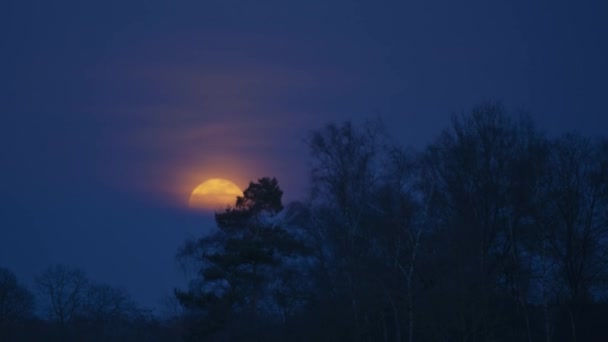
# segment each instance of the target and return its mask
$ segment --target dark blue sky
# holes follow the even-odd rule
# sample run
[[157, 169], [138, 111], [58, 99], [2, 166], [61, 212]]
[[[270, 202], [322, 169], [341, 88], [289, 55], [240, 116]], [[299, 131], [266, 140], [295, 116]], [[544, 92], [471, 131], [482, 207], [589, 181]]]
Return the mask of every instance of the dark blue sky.
[[550, 136], [572, 129], [591, 136], [606, 134], [608, 115], [605, 104], [608, 75], [608, 3], [604, 1], [452, 0], [396, 1], [181, 1], [44, 1], [10, 0], [0, 4], [0, 144], [1, 181], [0, 220], [0, 265], [11, 268], [25, 282], [54, 262], [83, 267], [92, 279], [127, 288], [141, 304], [152, 306], [182, 280], [173, 258], [178, 245], [188, 236], [201, 234], [212, 220], [189, 213], [184, 207], [190, 189], [208, 177], [226, 177], [244, 188], [249, 180], [264, 176], [277, 176], [288, 200], [304, 197], [307, 181], [307, 152], [302, 140], [309, 131], [332, 121], [381, 117], [399, 142], [422, 148], [449, 124], [450, 116], [488, 100], [501, 100], [510, 110], [527, 112]]

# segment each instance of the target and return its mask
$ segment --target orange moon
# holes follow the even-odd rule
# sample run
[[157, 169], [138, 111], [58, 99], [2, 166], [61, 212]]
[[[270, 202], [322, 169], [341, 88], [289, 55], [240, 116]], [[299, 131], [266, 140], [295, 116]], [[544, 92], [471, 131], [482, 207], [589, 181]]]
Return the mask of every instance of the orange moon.
[[189, 199], [189, 207], [196, 209], [205, 209], [207, 210], [222, 209], [229, 205], [234, 205], [236, 201], [237, 196], [243, 196], [243, 192], [239, 187], [229, 180], [218, 178], [213, 178], [205, 181], [197, 186], [192, 192]]

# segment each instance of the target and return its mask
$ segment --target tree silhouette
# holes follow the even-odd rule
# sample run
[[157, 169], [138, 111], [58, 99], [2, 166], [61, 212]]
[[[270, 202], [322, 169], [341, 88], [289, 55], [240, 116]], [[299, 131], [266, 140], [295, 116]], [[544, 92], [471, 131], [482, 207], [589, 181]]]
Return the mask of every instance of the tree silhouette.
[[608, 155], [602, 142], [595, 143], [577, 134], [568, 134], [554, 141], [551, 145], [551, 152], [547, 167], [544, 197], [543, 214], [540, 223], [547, 247], [546, 252], [554, 266], [552, 277], [552, 292], [557, 293], [566, 304], [569, 320], [570, 332], [573, 342], [581, 339], [578, 327], [581, 313], [606, 286], [608, 277], [608, 227], [607, 223], [608, 203]]
[[[362, 127], [347, 122], [341, 125], [331, 124], [312, 134], [308, 142], [313, 159], [311, 172], [313, 181], [312, 211], [318, 238], [319, 278], [319, 300], [341, 310], [330, 318], [341, 323], [332, 334], [335, 339], [361, 340], [387, 338], [401, 340], [404, 336], [413, 341], [415, 271], [421, 240], [424, 216], [420, 201], [415, 198], [416, 168], [416, 158], [412, 153], [390, 143], [380, 122], [371, 122]], [[327, 306], [323, 311], [332, 310]], [[403, 322], [408, 322], [404, 328]]]
[[[178, 255], [179, 260], [194, 259], [200, 262], [200, 278], [192, 283], [188, 291], [175, 290], [175, 294], [183, 306], [201, 317], [199, 328], [195, 333], [204, 336], [221, 331], [229, 324], [246, 325], [247, 321], [252, 322], [258, 318], [258, 311], [268, 307], [271, 300], [266, 285], [270, 283], [275, 269], [281, 265], [283, 258], [295, 253], [302, 253], [304, 249], [289, 232], [278, 224], [277, 215], [283, 208], [281, 198], [283, 193], [276, 179], [262, 178], [255, 182], [251, 182], [242, 197], [238, 197], [235, 206], [215, 215], [219, 231], [211, 236], [195, 241], [188, 241]], [[235, 317], [242, 317], [239, 322]]]
[[0, 340], [4, 339], [8, 340], [12, 330], [23, 323], [24, 320], [33, 316], [34, 300], [33, 296], [25, 287], [18, 283], [14, 274], [9, 270], [5, 268], [0, 268]]
[[[538, 188], [544, 153], [544, 139], [525, 118], [512, 119], [500, 104], [485, 104], [474, 109], [471, 115], [455, 117], [451, 128], [443, 131], [437, 142], [430, 145], [425, 154], [422, 174], [432, 183], [433, 199], [432, 203], [434, 263], [441, 272], [428, 273], [436, 285], [432, 289], [446, 311], [433, 315], [441, 317], [431, 330], [443, 336], [471, 336], [471, 340], [486, 340], [498, 335], [508, 336], [521, 330], [499, 325], [501, 316], [521, 317], [521, 325], [526, 326], [529, 316], [525, 302], [529, 285], [529, 266], [525, 259], [526, 237], [529, 233], [535, 194]], [[513, 308], [504, 302], [509, 295], [519, 305], [521, 312], [514, 313]], [[515, 339], [531, 338], [528, 333], [511, 337]]]
[[608, 140], [596, 141], [572, 134], [552, 140], [543, 135], [526, 116], [512, 116], [501, 104], [489, 103], [474, 108], [470, 114], [455, 116], [451, 125], [423, 151], [414, 151], [394, 144], [378, 122], [359, 126], [352, 123], [330, 124], [310, 135], [307, 141], [311, 154], [311, 195], [307, 201], [281, 205], [282, 192], [274, 179], [264, 178], [250, 184], [234, 206], [216, 214], [217, 232], [199, 240], [186, 242], [178, 254], [180, 260], [194, 261], [198, 275], [187, 290], [175, 292], [193, 329], [192, 338], [208, 340], [292, 340], [295, 335], [301, 340], [396, 341], [505, 341], [603, 341], [608, 334], [603, 323], [608, 311]]
[[88, 284], [88, 279], [82, 271], [61, 265], [56, 265], [48, 269], [38, 277], [36, 279], [36, 283], [41, 294], [46, 297], [48, 314], [51, 319], [57, 321], [62, 325], [64, 325], [76, 317], [83, 306]]

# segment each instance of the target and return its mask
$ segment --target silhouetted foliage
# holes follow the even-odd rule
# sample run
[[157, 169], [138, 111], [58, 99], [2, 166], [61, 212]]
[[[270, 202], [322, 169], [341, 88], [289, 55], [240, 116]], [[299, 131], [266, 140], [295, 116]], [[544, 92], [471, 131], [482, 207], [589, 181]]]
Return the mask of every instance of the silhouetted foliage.
[[543, 235], [543, 257], [551, 262], [545, 275], [550, 281], [545, 286], [550, 294], [549, 302], [553, 305], [562, 304], [562, 310], [567, 312], [567, 320], [572, 340], [585, 340], [580, 334], [584, 332], [579, 329], [584, 313], [592, 307], [592, 303], [606, 294], [608, 275], [608, 191], [608, 171], [607, 166], [608, 155], [602, 142], [594, 143], [587, 139], [575, 134], [568, 134], [552, 142], [544, 184], [544, 200], [539, 227]]
[[44, 336], [46, 341], [106, 341], [161, 340], [162, 335], [153, 336], [145, 329], [155, 329], [160, 332], [161, 328], [154, 328], [155, 321], [146, 310], [139, 308], [125, 291], [108, 285], [92, 283], [82, 270], [61, 265], [56, 265], [49, 268], [35, 279], [44, 305], [44, 310], [49, 320], [40, 322], [33, 321], [29, 323], [30, 328], [27, 334], [23, 334], [19, 340], [40, 340], [39, 335]]
[[[202, 275], [189, 291], [177, 293], [183, 305], [205, 311], [197, 327], [214, 326], [215, 334], [200, 335], [220, 340], [381, 341], [546, 341], [604, 341], [608, 333], [601, 323], [608, 307], [608, 141], [592, 141], [573, 133], [557, 139], [547, 139], [526, 116], [511, 116], [501, 104], [489, 103], [475, 108], [471, 114], [455, 116], [450, 127], [422, 152], [416, 152], [393, 144], [380, 123], [329, 125], [312, 133], [307, 141], [311, 154], [311, 196], [307, 202], [290, 205], [282, 221], [279, 237], [297, 226], [304, 234], [288, 234], [291, 245], [269, 237], [276, 234], [271, 225], [259, 225], [262, 212], [281, 212], [280, 197], [269, 180], [252, 184], [235, 206], [216, 216], [220, 233], [186, 245], [179, 256], [200, 259]], [[277, 258], [283, 252], [298, 250], [297, 246], [311, 246], [309, 255], [285, 269], [285, 259]], [[273, 303], [262, 310], [258, 304], [265, 291], [278, 281], [282, 286]], [[232, 291], [219, 295], [209, 289], [218, 282]], [[298, 304], [282, 311], [287, 302]], [[250, 325], [234, 323], [245, 319]], [[291, 246], [282, 250], [279, 245]]]
[[[518, 316], [525, 327], [529, 317], [525, 305], [517, 307], [527, 297], [530, 275], [529, 265], [524, 258], [526, 241], [533, 209], [530, 205], [540, 179], [537, 163], [542, 163], [545, 153], [543, 139], [526, 120], [514, 120], [507, 116], [502, 106], [490, 104], [477, 108], [470, 116], [456, 117], [450, 130], [444, 131], [438, 140], [427, 149], [422, 167], [425, 177], [434, 184], [432, 205], [433, 221], [434, 260], [429, 260], [443, 271], [426, 274], [435, 284], [428, 289], [444, 302], [453, 304], [439, 315], [435, 324], [430, 327], [437, 339], [443, 336], [468, 336], [473, 340], [485, 341], [513, 334], [512, 326], [503, 325], [503, 317]], [[518, 329], [523, 334], [510, 339], [525, 339], [528, 333]]]
[[335, 326], [336, 331], [328, 332], [336, 338], [344, 338], [354, 341], [392, 336], [395, 340], [407, 336], [402, 328], [403, 321], [413, 325], [414, 318], [413, 301], [414, 282], [413, 275], [424, 224], [420, 219], [421, 202], [416, 199], [414, 184], [416, 176], [414, 168], [415, 156], [397, 147], [390, 145], [382, 127], [379, 123], [370, 123], [360, 130], [350, 122], [340, 126], [330, 125], [310, 137], [309, 144], [313, 158], [312, 180], [313, 184], [312, 210], [319, 239], [319, 279], [326, 283], [318, 295], [319, 301], [331, 307], [339, 307], [343, 310], [332, 320], [344, 322]]
[[51, 320], [58, 321], [61, 325], [65, 325], [76, 317], [83, 306], [88, 284], [88, 280], [84, 273], [80, 270], [60, 265], [55, 265], [36, 278], [36, 284], [41, 294], [46, 302], [46, 310]]
[[17, 329], [22, 328], [25, 322], [33, 317], [34, 301], [34, 297], [23, 285], [19, 284], [15, 275], [9, 270], [5, 268], [0, 268], [0, 340], [11, 340]]
[[[281, 201], [282, 193], [276, 179], [260, 178], [257, 183], [252, 182], [244, 192], [244, 196], [237, 198], [236, 205], [215, 216], [219, 231], [215, 234], [196, 241], [188, 241], [177, 256], [184, 261], [194, 259], [200, 263], [199, 277], [192, 282], [188, 291], [175, 290], [176, 296], [188, 312], [190, 318], [193, 322], [190, 339], [212, 338], [233, 340], [246, 337], [237, 334], [247, 331], [246, 336], [255, 336], [260, 335], [256, 326], [261, 320], [261, 315], [270, 319], [277, 314], [270, 309], [285, 304], [285, 300], [280, 300], [275, 296], [278, 292], [269, 285], [276, 285], [282, 275], [279, 270], [284, 262], [292, 256], [305, 253], [306, 249], [304, 245], [297, 242], [285, 228], [281, 227], [277, 215], [284, 209]], [[239, 326], [241, 330], [235, 330], [234, 326]]]
[[193, 341], [394, 341], [525, 342], [608, 341], [608, 139], [595, 140], [572, 133], [551, 139], [542, 134], [526, 116], [511, 116], [501, 104], [489, 103], [475, 108], [470, 114], [454, 116], [451, 125], [421, 152], [395, 145], [379, 122], [331, 124], [310, 134], [306, 142], [311, 152], [311, 195], [304, 201], [283, 205], [282, 192], [275, 178], [263, 178], [251, 183], [234, 205], [215, 215], [217, 230], [197, 239], [186, 241], [177, 254], [178, 260], [195, 271], [187, 289], [173, 291], [170, 314], [162, 322], [135, 304], [124, 290], [90, 282], [81, 270], [55, 265], [35, 279], [46, 318], [33, 318], [33, 298], [9, 270], [0, 269], [0, 339], [10, 341], [174, 341], [181, 337]]

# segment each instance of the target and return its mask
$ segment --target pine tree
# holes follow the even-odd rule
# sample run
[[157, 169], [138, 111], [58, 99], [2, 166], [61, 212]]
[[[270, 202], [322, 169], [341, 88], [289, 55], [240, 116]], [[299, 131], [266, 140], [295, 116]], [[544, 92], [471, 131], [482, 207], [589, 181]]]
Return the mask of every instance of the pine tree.
[[202, 336], [223, 330], [230, 322], [234, 323], [237, 317], [245, 317], [251, 322], [255, 321], [261, 306], [260, 301], [269, 299], [264, 287], [272, 280], [275, 269], [280, 266], [283, 257], [304, 251], [304, 247], [282, 227], [276, 224], [276, 215], [283, 210], [282, 192], [276, 179], [262, 178], [255, 182], [251, 182], [243, 196], [237, 198], [235, 206], [215, 215], [216, 222], [219, 230], [216, 234], [187, 244], [180, 253], [180, 257], [192, 258], [201, 260], [200, 278], [187, 292], [176, 290], [176, 296], [183, 306], [203, 318], [198, 327], [202, 330], [197, 333]]

